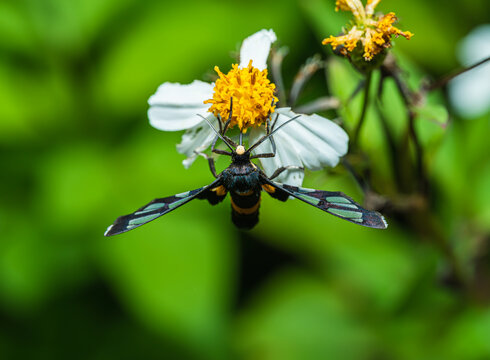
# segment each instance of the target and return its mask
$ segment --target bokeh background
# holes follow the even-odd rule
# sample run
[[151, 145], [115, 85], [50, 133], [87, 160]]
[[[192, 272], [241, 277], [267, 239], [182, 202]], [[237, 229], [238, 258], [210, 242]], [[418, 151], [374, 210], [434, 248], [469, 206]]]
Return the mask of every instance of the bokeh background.
[[[147, 99], [163, 81], [187, 83], [195, 79], [208, 80], [215, 64], [228, 70], [242, 39], [263, 28], [273, 28], [290, 53], [284, 60], [284, 80], [289, 86], [302, 62], [317, 53], [332, 59], [330, 75], [319, 72], [305, 90], [303, 101], [322, 95], [349, 96], [361, 76], [319, 43], [324, 36], [339, 33], [349, 14], [335, 12], [333, 0], [234, 1], [40, 0], [1, 0], [0, 5], [0, 353], [2, 359], [376, 359], [490, 359], [490, 274], [488, 242], [490, 238], [490, 120], [488, 108], [469, 117], [455, 111], [445, 88], [434, 95], [426, 124], [420, 119], [431, 189], [430, 211], [446, 245], [442, 246], [387, 211], [390, 227], [385, 232], [354, 226], [297, 201], [280, 203], [264, 195], [259, 226], [248, 232], [240, 232], [231, 225], [229, 201], [214, 207], [198, 200], [144, 227], [121, 236], [103, 238], [104, 229], [118, 216], [132, 211], [152, 199], [200, 187], [213, 179], [203, 158], [187, 170], [182, 167], [183, 156], [175, 152], [182, 133], [162, 133], [147, 125]], [[394, 52], [403, 61], [412, 85], [419, 86], [422, 77], [437, 78], [461, 66], [460, 41], [480, 24], [489, 23], [490, 5], [487, 0], [415, 0], [407, 1], [383, 0], [377, 9], [397, 12], [401, 28], [416, 33], [412, 40], [397, 39]], [[361, 202], [364, 196], [350, 174], [340, 165], [334, 170], [306, 174], [305, 186], [345, 192]], [[388, 183], [391, 175], [386, 145], [377, 137], [374, 123], [368, 118], [362, 141], [371, 157], [379, 184]], [[465, 281], [451, 281], [451, 265], [459, 264]], [[405, 110], [388, 102], [393, 115]], [[391, 190], [377, 188], [384, 195]], [[217, 164], [221, 170], [227, 159]]]

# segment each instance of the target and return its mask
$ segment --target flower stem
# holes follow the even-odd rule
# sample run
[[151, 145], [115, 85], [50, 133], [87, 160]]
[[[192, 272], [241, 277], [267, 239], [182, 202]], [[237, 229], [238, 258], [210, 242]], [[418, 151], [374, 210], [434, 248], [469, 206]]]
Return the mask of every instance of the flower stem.
[[287, 97], [283, 79], [282, 74], [282, 63], [284, 59], [288, 52], [288, 49], [284, 47], [277, 49], [273, 48], [271, 52], [272, 56], [271, 57], [271, 74], [274, 80], [274, 82], [277, 87], [277, 94], [279, 102], [282, 106], [286, 106]]
[[367, 111], [369, 100], [369, 93], [372, 76], [372, 71], [369, 71], [366, 76], [366, 80], [364, 84], [364, 93], [363, 104], [361, 112], [360, 118], [354, 131], [353, 139], [352, 144], [352, 146], [354, 149], [357, 145], [358, 140], [361, 128], [362, 128]]
[[446, 85], [450, 81], [456, 77], [481, 65], [489, 61], [490, 61], [490, 57], [487, 57], [476, 63], [472, 65], [465, 68], [463, 68], [457, 71], [445, 76], [442, 78], [438, 80], [428, 84], [424, 84], [422, 87], [422, 91], [424, 92], [428, 92], [441, 88]]
[[394, 80], [399, 92], [402, 97], [407, 111], [408, 127], [408, 134], [412, 141], [415, 147], [416, 167], [419, 190], [423, 193], [427, 193], [428, 189], [428, 181], [424, 165], [424, 150], [418, 137], [415, 127], [415, 122], [416, 114], [413, 109], [416, 96], [413, 92], [403, 80], [401, 77], [401, 71], [396, 64], [391, 68], [385, 68], [393, 79]]
[[296, 75], [292, 85], [288, 101], [288, 106], [294, 108], [299, 96], [303, 89], [306, 84], [317, 71], [323, 67], [323, 62], [319, 56], [314, 56], [311, 58], [307, 59], [306, 64], [302, 65], [300, 69]]

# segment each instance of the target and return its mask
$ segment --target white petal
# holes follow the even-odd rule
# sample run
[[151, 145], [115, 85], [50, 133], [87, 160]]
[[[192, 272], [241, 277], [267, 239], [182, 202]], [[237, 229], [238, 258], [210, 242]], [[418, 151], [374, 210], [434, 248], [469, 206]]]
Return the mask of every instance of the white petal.
[[[183, 162], [184, 167], [189, 168], [190, 166], [198, 156], [195, 152], [203, 152], [209, 147], [215, 138], [215, 134], [206, 122], [201, 119], [201, 122], [195, 126], [187, 130], [182, 137], [182, 142], [177, 145], [177, 151], [188, 156]], [[206, 117], [216, 128], [218, 119], [211, 114]]]
[[212, 84], [197, 80], [195, 80], [189, 84], [183, 84], [166, 82], [159, 86], [156, 93], [150, 97], [148, 101], [150, 105], [159, 105], [182, 106], [202, 106], [204, 100], [212, 98], [214, 84]]
[[[339, 163], [339, 158], [347, 153], [348, 147], [348, 135], [342, 128], [333, 122], [316, 114], [310, 115], [303, 115], [299, 118], [284, 126], [274, 137], [280, 136], [289, 143], [291, 147], [295, 148], [305, 167], [311, 170], [319, 170], [326, 166], [335, 166]], [[276, 111], [280, 114], [276, 127], [288, 119], [297, 115], [288, 108], [281, 108]]]
[[202, 122], [202, 119], [196, 114], [206, 115], [208, 109], [185, 108], [151, 107], [148, 111], [148, 116], [150, 120], [150, 125], [159, 130], [168, 131], [176, 131], [188, 129]]
[[[272, 158], [266, 158], [260, 159], [265, 172], [269, 177], [277, 169], [284, 166], [299, 166], [318, 171], [326, 166], [337, 166], [339, 158], [347, 153], [348, 145], [348, 137], [344, 130], [331, 121], [318, 115], [312, 115], [304, 115], [281, 128], [273, 137], [276, 144], [276, 156]], [[277, 177], [278, 181], [292, 185], [301, 186], [305, 174], [301, 170], [287, 170]], [[279, 115], [277, 120], [276, 127], [297, 115], [288, 108], [281, 108], [276, 110]], [[254, 128], [250, 131], [249, 140], [251, 146], [264, 134], [264, 130]], [[272, 152], [272, 147], [270, 141], [265, 141], [253, 152], [256, 154]]]
[[[271, 158], [261, 158], [260, 161], [266, 175], [270, 176], [279, 168], [286, 166], [293, 166], [302, 167], [301, 160], [294, 148], [289, 145], [289, 143], [279, 136], [281, 129], [278, 133], [274, 135], [274, 139], [276, 146], [276, 156]], [[304, 171], [299, 169], [291, 169], [283, 172], [273, 180], [280, 182], [296, 186], [301, 186], [304, 176]], [[253, 128], [250, 132], [249, 137], [249, 143], [253, 144], [265, 134], [264, 130], [262, 129]], [[272, 146], [269, 140], [267, 140], [260, 145], [254, 150], [254, 154], [271, 153], [272, 151]]]
[[202, 103], [206, 100], [212, 98], [214, 85], [196, 80], [190, 84], [165, 83], [160, 86], [155, 94], [149, 98], [150, 109], [148, 111], [148, 115], [151, 125], [159, 130], [170, 131], [177, 131], [191, 128], [203, 121], [197, 114], [205, 116], [210, 105]]
[[248, 66], [250, 59], [254, 67], [262, 70], [267, 68], [267, 59], [270, 51], [271, 45], [277, 39], [275, 34], [273, 30], [266, 30], [264, 29], [250, 36], [243, 41], [240, 51], [240, 69]]

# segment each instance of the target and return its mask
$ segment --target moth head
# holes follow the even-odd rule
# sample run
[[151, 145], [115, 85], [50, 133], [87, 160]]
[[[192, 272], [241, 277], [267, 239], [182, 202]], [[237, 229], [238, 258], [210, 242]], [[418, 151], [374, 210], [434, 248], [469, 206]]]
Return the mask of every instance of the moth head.
[[238, 145], [235, 150], [235, 151], [237, 155], [241, 155], [245, 154], [246, 151], [244, 146], [242, 145]]
[[198, 114], [210, 127], [215, 133], [228, 147], [231, 151], [230, 155], [235, 156], [243, 157], [248, 159], [252, 151], [253, 150], [266, 140], [270, 138], [280, 129], [284, 126], [297, 119], [301, 117], [301, 115], [297, 115], [289, 119], [274, 129], [274, 124], [272, 131], [265, 135], [247, 149], [243, 145], [243, 133], [244, 132], [240, 131], [239, 138], [239, 143], [237, 146], [234, 142], [230, 143], [224, 135], [217, 131], [207, 118], [199, 114]]

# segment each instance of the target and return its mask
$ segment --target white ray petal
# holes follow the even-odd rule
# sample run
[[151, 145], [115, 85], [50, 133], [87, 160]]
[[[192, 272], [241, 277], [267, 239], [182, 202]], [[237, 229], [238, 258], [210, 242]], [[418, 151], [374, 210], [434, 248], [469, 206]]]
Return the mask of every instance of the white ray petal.
[[213, 90], [213, 84], [206, 83], [201, 81], [196, 80], [189, 84], [168, 83], [168, 82], [161, 84], [156, 93], [149, 98], [150, 107], [148, 111], [148, 115], [151, 125], [159, 130], [170, 131], [175, 131], [188, 129], [194, 127], [203, 120], [195, 114], [207, 115], [207, 111], [210, 105], [208, 104], [203, 104], [203, 101], [212, 98]]
[[[281, 136], [296, 150], [304, 165], [311, 170], [318, 170], [326, 166], [335, 166], [339, 163], [339, 158], [347, 153], [348, 147], [348, 135], [342, 128], [333, 122], [316, 114], [310, 115], [303, 115], [298, 119], [284, 126], [274, 137]], [[288, 108], [281, 108], [277, 110], [280, 115], [276, 126], [297, 115]]]
[[[271, 176], [277, 169], [286, 166], [295, 166], [302, 167], [302, 163], [300, 158], [294, 148], [290, 146], [288, 142], [284, 140], [284, 138], [276, 135], [280, 134], [281, 129], [274, 137], [276, 148], [276, 156], [271, 158], [262, 158], [260, 159], [263, 169], [267, 176]], [[276, 178], [274, 179], [279, 182], [297, 186], [301, 186], [304, 176], [304, 170], [292, 169], [285, 171]], [[251, 146], [253, 144], [265, 134], [264, 129], [251, 128], [249, 136], [249, 142]], [[269, 140], [267, 140], [260, 145], [254, 150], [254, 154], [271, 153], [272, 151], [272, 146]]]
[[365, 8], [366, 16], [370, 17], [371, 16], [374, 14], [376, 6], [379, 4], [380, 0], [375, 0], [371, 1], [368, 1]]
[[[319, 170], [327, 166], [337, 166], [339, 158], [347, 153], [348, 145], [348, 136], [343, 129], [331, 121], [318, 115], [304, 115], [286, 125], [273, 135], [276, 145], [276, 157], [260, 159], [265, 172], [269, 177], [277, 169], [284, 166], [301, 166], [313, 170]], [[301, 185], [304, 175], [303, 171], [297, 170], [289, 170], [278, 176], [277, 181], [297, 186]], [[279, 126], [297, 115], [288, 108], [282, 108], [275, 110], [279, 115], [275, 127]], [[264, 135], [264, 129], [254, 129], [250, 131], [249, 140], [251, 145]], [[272, 146], [268, 140], [255, 149], [254, 154], [272, 152]]]
[[267, 69], [267, 59], [270, 51], [271, 45], [277, 39], [275, 34], [273, 30], [266, 30], [264, 29], [250, 36], [243, 41], [240, 51], [240, 69], [248, 66], [250, 59], [254, 67], [260, 70]]
[[[187, 159], [183, 160], [183, 164], [185, 168], [189, 168], [197, 157], [196, 152], [204, 152], [211, 144], [216, 135], [205, 121], [201, 119], [201, 122], [195, 126], [187, 130], [182, 137], [181, 143], [177, 145], [177, 151], [187, 156]], [[216, 127], [218, 126], [217, 119], [214, 115], [210, 114], [206, 118]]]

